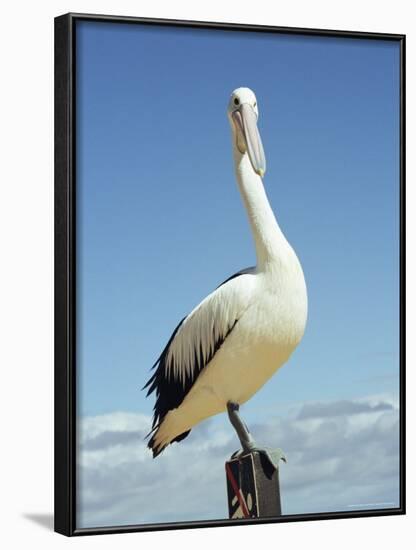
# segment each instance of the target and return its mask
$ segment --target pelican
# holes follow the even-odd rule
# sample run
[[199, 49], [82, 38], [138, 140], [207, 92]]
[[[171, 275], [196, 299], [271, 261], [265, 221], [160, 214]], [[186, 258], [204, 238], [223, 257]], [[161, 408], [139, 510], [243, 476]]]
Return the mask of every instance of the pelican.
[[266, 170], [266, 162], [262, 143], [257, 126], [258, 106], [254, 91], [242, 86], [232, 93], [228, 105], [227, 113], [231, 128], [233, 153], [236, 177], [254, 239], [257, 263], [255, 267], [243, 269], [228, 278], [181, 320], [153, 367], [155, 371], [143, 389], [148, 388], [147, 397], [154, 391], [156, 397], [152, 427], [149, 435], [148, 446], [156, 458], [171, 442], [178, 442], [187, 437], [193, 427], [209, 417], [226, 411], [242, 446], [241, 455], [257, 451], [273, 462], [268, 450], [257, 445], [239, 413], [239, 407], [254, 395], [289, 358], [301, 340], [304, 333], [307, 316], [307, 293], [302, 267], [293, 249], [280, 229], [266, 195], [262, 180]]

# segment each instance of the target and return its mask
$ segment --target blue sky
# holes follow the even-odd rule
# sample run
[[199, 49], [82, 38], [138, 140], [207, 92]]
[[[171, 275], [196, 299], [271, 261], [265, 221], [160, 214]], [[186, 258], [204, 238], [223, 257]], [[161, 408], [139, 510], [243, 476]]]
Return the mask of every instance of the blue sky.
[[[151, 462], [141, 438], [149, 426], [153, 402], [140, 389], [149, 378], [149, 371], [179, 320], [230, 274], [255, 263], [254, 246], [234, 176], [229, 124], [225, 112], [231, 91], [245, 85], [256, 91], [260, 114], [259, 125], [267, 159], [266, 190], [279, 223], [301, 260], [308, 288], [309, 318], [304, 339], [290, 360], [266, 386], [243, 407], [244, 418], [261, 435], [292, 452], [293, 470], [287, 469], [285, 502], [289, 513], [360, 507], [363, 502], [397, 503], [399, 347], [399, 46], [395, 42], [166, 28], [81, 21], [77, 28], [77, 411], [90, 428], [80, 449], [80, 524], [86, 526], [146, 521], [130, 514], [131, 482], [122, 493], [113, 491], [135, 471], [136, 503], [142, 502], [140, 463], [162, 483], [161, 495], [174, 490], [171, 471], [176, 458], [192, 464], [201, 438], [209, 432], [215, 455], [222, 461], [237, 445], [225, 414], [200, 425], [185, 442]], [[226, 516], [218, 475], [205, 508], [193, 510], [194, 519]], [[296, 486], [297, 470], [310, 463], [307, 434], [316, 447], [325, 434], [325, 447], [316, 449], [317, 462], [307, 488]], [[166, 521], [190, 518], [189, 495], [183, 494], [183, 504], [160, 510], [152, 520]], [[352, 470], [344, 480], [345, 442], [352, 445], [367, 441], [356, 462], [362, 477]], [[292, 411], [308, 410], [308, 403], [328, 403], [317, 425]], [[391, 449], [388, 461], [382, 460], [378, 474], [369, 474], [382, 449]], [[334, 504], [334, 496], [344, 487], [350, 487], [350, 497]], [[319, 505], [313, 495], [318, 470], [322, 480]], [[328, 483], [326, 460], [339, 468]], [[181, 480], [182, 489], [195, 483], [189, 478]], [[305, 436], [295, 439], [301, 421]], [[120, 471], [119, 452], [127, 470]]]
[[232, 89], [247, 85], [256, 92], [260, 111], [259, 126], [267, 157], [266, 189], [279, 223], [303, 264], [309, 295], [309, 318], [305, 337], [289, 364], [245, 406], [249, 419], [261, 407], [277, 407], [286, 402], [347, 397], [398, 389], [399, 121], [399, 47], [395, 42], [168, 28], [102, 23], [80, 22], [77, 31], [78, 62], [77, 83], [77, 201], [78, 365], [79, 415], [101, 414], [116, 410], [151, 412], [152, 403], [139, 389], [177, 322], [224, 279], [239, 269], [255, 263], [254, 247], [234, 177], [226, 105]]

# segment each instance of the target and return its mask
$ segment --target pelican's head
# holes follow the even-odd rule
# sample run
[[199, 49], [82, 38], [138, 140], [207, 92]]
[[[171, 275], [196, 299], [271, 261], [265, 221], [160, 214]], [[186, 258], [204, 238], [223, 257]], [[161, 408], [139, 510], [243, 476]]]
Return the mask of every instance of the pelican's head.
[[266, 169], [266, 162], [263, 147], [257, 126], [258, 112], [258, 107], [256, 97], [254, 93], [250, 88], [242, 87], [233, 91], [230, 98], [227, 111], [233, 134], [234, 143], [241, 154], [248, 154], [253, 170], [262, 177], [265, 173]]

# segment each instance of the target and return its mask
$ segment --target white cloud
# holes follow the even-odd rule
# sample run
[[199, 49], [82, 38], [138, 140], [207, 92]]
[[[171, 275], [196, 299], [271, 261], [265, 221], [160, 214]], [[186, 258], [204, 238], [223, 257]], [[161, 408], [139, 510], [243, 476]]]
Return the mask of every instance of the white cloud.
[[[236, 437], [231, 427], [225, 426], [217, 419], [206, 421], [196, 428], [186, 440], [170, 447], [154, 461], [143, 439], [152, 421], [147, 415], [117, 412], [111, 414], [84, 418], [79, 423], [78, 484], [79, 508], [78, 527], [87, 527], [226, 518], [227, 514], [224, 462], [236, 448]], [[283, 512], [288, 514], [365, 509], [369, 503], [372, 508], [398, 506], [399, 490], [399, 427], [397, 399], [390, 396], [378, 396], [362, 399], [324, 403], [308, 403], [296, 406], [289, 416], [250, 426], [258, 443], [266, 443], [270, 447], [283, 447], [289, 463], [282, 465], [280, 474]]]

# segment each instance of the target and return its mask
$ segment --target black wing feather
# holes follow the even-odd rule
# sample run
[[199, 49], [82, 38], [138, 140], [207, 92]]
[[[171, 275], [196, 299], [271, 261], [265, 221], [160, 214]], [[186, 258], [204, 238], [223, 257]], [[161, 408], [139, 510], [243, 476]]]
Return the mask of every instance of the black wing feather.
[[[186, 318], [185, 316], [177, 326], [173, 332], [166, 346], [158, 359], [152, 368], [157, 367], [156, 370], [143, 388], [148, 388], [146, 397], [155, 391], [156, 401], [154, 407], [154, 413], [151, 432], [148, 434], [152, 436], [148, 443], [148, 447], [152, 450], [155, 458], [163, 449], [156, 453], [153, 449], [154, 440], [153, 436], [159, 426], [168, 412], [173, 409], [178, 408], [194, 384], [204, 367], [210, 362], [225, 340], [234, 328], [238, 320], [235, 320], [225, 333], [216, 339], [211, 352], [204, 360], [201, 348], [194, 350], [194, 361], [193, 368], [185, 374], [184, 379], [177, 379], [173, 376], [167, 376], [166, 360], [170, 346], [176, 334]], [[189, 434], [191, 429], [177, 436], [173, 441], [181, 441]], [[171, 365], [171, 369], [175, 370], [175, 365]]]
[[[179, 407], [182, 402], [194, 384], [204, 367], [210, 362], [225, 340], [234, 328], [238, 320], [237, 318], [225, 333], [217, 337], [209, 355], [204, 360], [202, 349], [195, 348], [194, 353], [194, 363], [192, 368], [184, 374], [184, 379], [176, 379], [170, 374], [176, 371], [175, 365], [170, 365], [169, 371], [166, 367], [166, 360], [168, 356], [170, 346], [180, 328], [188, 317], [184, 317], [175, 328], [169, 340], [158, 359], [152, 367], [155, 371], [147, 383], [142, 389], [148, 388], [147, 396], [154, 392], [156, 396], [152, 426], [149, 436], [151, 436], [147, 446], [152, 449], [154, 457], [158, 455], [163, 449], [161, 449], [157, 452], [153, 449], [154, 439], [154, 435], [167, 413], [171, 410]], [[236, 277], [249, 273], [253, 268], [248, 268], [235, 273], [220, 284], [217, 289]], [[191, 429], [177, 436], [173, 441], [179, 442], [189, 435]]]

